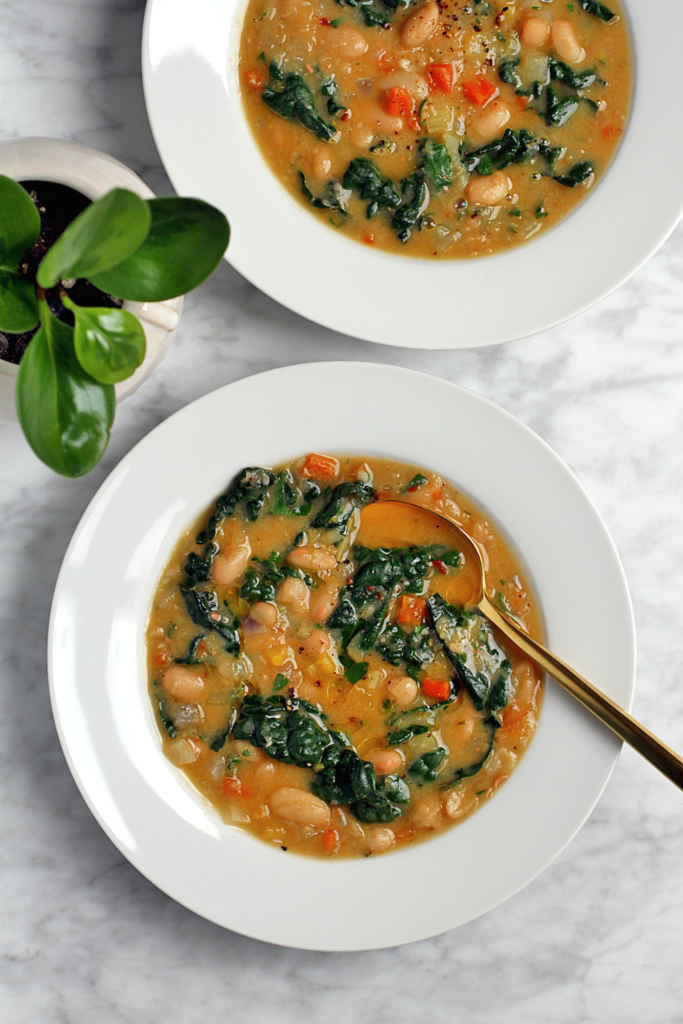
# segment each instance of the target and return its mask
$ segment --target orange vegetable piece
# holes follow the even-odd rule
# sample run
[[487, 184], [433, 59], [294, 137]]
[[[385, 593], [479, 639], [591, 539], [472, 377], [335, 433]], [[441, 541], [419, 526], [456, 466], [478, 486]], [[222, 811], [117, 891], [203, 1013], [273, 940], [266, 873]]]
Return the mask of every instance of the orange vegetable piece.
[[476, 77], [464, 83], [462, 87], [466, 97], [478, 106], [483, 107], [498, 91], [496, 87], [493, 83], [483, 76], [474, 76]]
[[253, 69], [246, 72], [244, 77], [245, 82], [250, 90], [257, 91], [263, 88], [265, 84], [265, 75], [258, 69]]
[[323, 848], [325, 852], [330, 853], [334, 851], [337, 847], [339, 842], [339, 834], [334, 828], [328, 828], [323, 835]]
[[386, 92], [385, 97], [385, 105], [388, 113], [396, 116], [409, 117], [413, 114], [413, 101], [410, 92], [405, 87], [393, 87]]
[[453, 68], [451, 64], [430, 64], [427, 69], [427, 79], [430, 91], [437, 92], [450, 93], [453, 88]]
[[311, 477], [317, 479], [330, 479], [336, 476], [339, 471], [339, 463], [337, 459], [333, 457], [318, 453], [311, 453], [306, 460], [302, 470], [303, 477]]
[[601, 133], [606, 140], [612, 140], [618, 137], [622, 133], [622, 129], [610, 123], [604, 126]]
[[420, 597], [404, 594], [401, 598], [398, 617], [398, 622], [402, 624], [411, 625], [418, 625], [423, 621], [426, 608], [426, 601]]
[[156, 666], [160, 667], [164, 667], [171, 661], [171, 657], [169, 653], [164, 651], [159, 651], [154, 658], [154, 662]]
[[222, 780], [222, 790], [225, 795], [245, 798], [250, 798], [253, 794], [251, 788], [243, 784], [240, 780], [233, 776], [229, 776]]
[[448, 699], [451, 695], [451, 683], [447, 680], [434, 680], [427, 677], [421, 683], [421, 687], [424, 694], [428, 697], [434, 698], [439, 701]]

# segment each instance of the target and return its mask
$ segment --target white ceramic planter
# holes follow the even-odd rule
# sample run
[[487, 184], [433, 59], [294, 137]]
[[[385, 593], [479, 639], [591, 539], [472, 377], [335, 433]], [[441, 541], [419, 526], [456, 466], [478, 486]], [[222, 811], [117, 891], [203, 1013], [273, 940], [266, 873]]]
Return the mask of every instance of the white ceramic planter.
[[[144, 199], [153, 198], [154, 194], [134, 172], [111, 156], [74, 142], [49, 138], [30, 138], [0, 143], [0, 173], [18, 181], [41, 180], [67, 185], [94, 200], [117, 186], [128, 189]], [[183, 302], [182, 296], [160, 303], [124, 302], [124, 308], [137, 316], [145, 331], [147, 349], [144, 361], [131, 377], [115, 386], [117, 403], [131, 395], [149, 376], [164, 357], [175, 334]], [[18, 366], [0, 359], [0, 422], [16, 421], [14, 390]]]

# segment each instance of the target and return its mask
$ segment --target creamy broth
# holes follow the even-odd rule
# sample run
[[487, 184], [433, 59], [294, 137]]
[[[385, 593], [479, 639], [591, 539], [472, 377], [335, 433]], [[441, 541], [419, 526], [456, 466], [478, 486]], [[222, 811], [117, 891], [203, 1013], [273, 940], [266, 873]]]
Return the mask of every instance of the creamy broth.
[[367, 245], [419, 257], [463, 258], [500, 252], [549, 230], [586, 196], [605, 171], [622, 136], [630, 100], [631, 60], [626, 22], [616, 1], [607, 7], [592, 0], [521, 0], [515, 4], [496, 0], [430, 0], [426, 3], [377, 0], [353, 6], [349, 0], [250, 0], [242, 33], [239, 64], [245, 114], [266, 161], [285, 187], [316, 216], [341, 233]]
[[534, 636], [540, 638], [540, 615], [517, 561], [489, 519], [441, 477], [418, 467], [383, 459], [313, 454], [275, 470], [246, 469], [209, 513], [181, 539], [155, 592], [147, 634], [150, 687], [166, 753], [228, 821], [287, 851], [323, 856], [364, 856], [383, 852], [435, 835], [484, 805], [506, 781], [534, 733], [542, 694], [541, 672], [478, 615], [463, 610], [475, 591], [475, 568], [440, 540], [438, 528], [407, 526], [391, 515], [379, 528], [363, 523], [362, 507], [395, 496], [453, 517], [484, 550], [493, 597]]

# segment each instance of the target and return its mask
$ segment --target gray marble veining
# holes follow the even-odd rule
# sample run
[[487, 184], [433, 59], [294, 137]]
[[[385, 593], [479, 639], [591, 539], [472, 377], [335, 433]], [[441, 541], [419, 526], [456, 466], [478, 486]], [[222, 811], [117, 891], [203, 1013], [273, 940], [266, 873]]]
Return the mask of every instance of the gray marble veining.
[[[321, 359], [355, 359], [411, 366], [459, 382], [503, 406], [539, 433], [572, 468], [602, 514], [623, 560], [633, 596], [639, 643], [639, 669], [635, 712], [672, 745], [683, 750], [683, 616], [679, 577], [683, 562], [683, 233], [680, 227], [655, 257], [621, 289], [581, 317], [531, 339], [488, 350], [432, 353], [378, 347], [319, 328], [274, 303], [224, 265], [186, 304], [176, 342], [157, 374], [119, 409], [112, 441], [101, 467], [81, 481], [65, 481], [49, 473], [32, 455], [17, 428], [0, 426], [2, 498], [0, 620], [1, 907], [0, 926], [0, 1020], [15, 1024], [39, 1018], [47, 1024], [112, 1024], [228, 1020], [247, 1024], [392, 1023], [412, 1019], [454, 1022], [679, 1024], [683, 1016], [683, 809], [681, 794], [626, 749], [601, 801], [579, 836], [538, 880], [485, 917], [437, 938], [396, 949], [359, 954], [315, 954], [271, 947], [219, 929], [173, 903], [136, 872], [103, 835], [76, 790], [60, 750], [50, 712], [44, 659], [51, 594], [66, 546], [87, 503], [109, 471], [134, 444], [166, 416], [217, 386], [269, 367]], [[169, 189], [146, 119], [138, 64], [142, 0], [6, 0], [0, 4], [0, 138], [53, 134], [102, 148], [132, 166], [158, 193]], [[408, 878], [401, 898], [408, 909], [425, 880]]]

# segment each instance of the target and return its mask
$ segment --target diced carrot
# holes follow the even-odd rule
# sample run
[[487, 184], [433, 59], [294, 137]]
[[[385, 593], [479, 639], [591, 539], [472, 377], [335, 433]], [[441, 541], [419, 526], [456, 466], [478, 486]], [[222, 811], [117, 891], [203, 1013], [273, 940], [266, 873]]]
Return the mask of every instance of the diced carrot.
[[469, 99], [478, 106], [483, 107], [489, 102], [498, 91], [496, 86], [488, 79], [483, 76], [476, 76], [463, 84], [463, 91], [468, 99]]
[[427, 69], [427, 78], [430, 91], [437, 92], [450, 93], [453, 88], [453, 68], [451, 64], [430, 64]]
[[444, 490], [443, 486], [439, 487], [436, 487], [431, 496], [434, 501], [438, 501], [441, 500], [444, 494]]
[[368, 235], [362, 237], [363, 244], [364, 243], [368, 245], [373, 245], [375, 240], [373, 234], [368, 234]]
[[328, 853], [332, 852], [336, 849], [339, 842], [339, 834], [334, 828], [328, 828], [323, 835], [323, 850]]
[[318, 479], [330, 479], [336, 476], [339, 471], [339, 461], [333, 457], [318, 453], [311, 453], [308, 457], [302, 469], [302, 476]]
[[413, 113], [408, 116], [407, 120], [407, 124], [410, 130], [418, 134], [422, 131], [422, 125], [420, 120], [416, 113]]
[[386, 51], [381, 51], [378, 56], [376, 62], [378, 69], [386, 73], [390, 73], [396, 70], [396, 66], [391, 58], [387, 55]]
[[164, 651], [160, 651], [154, 656], [154, 661], [155, 665], [159, 667], [163, 667], [167, 665], [171, 660], [171, 656], [168, 652]]
[[622, 133], [622, 129], [610, 123], [606, 125], [602, 128], [602, 133], [603, 137], [607, 140], [612, 140], [618, 137]]
[[385, 97], [385, 105], [387, 112], [393, 115], [409, 118], [413, 113], [413, 100], [409, 91], [403, 87], [393, 87], [386, 92]]
[[246, 72], [244, 76], [244, 79], [249, 89], [256, 91], [262, 89], [265, 84], [265, 74], [258, 69], [253, 69]]
[[451, 695], [451, 683], [447, 680], [434, 680], [426, 677], [421, 683], [421, 687], [425, 696], [434, 698], [440, 701], [448, 699]]
[[404, 594], [401, 598], [398, 617], [398, 622], [407, 625], [418, 625], [423, 622], [426, 608], [426, 601], [420, 597]]
[[526, 109], [528, 102], [527, 97], [519, 96], [515, 98], [517, 103], [520, 109]]
[[435, 559], [432, 563], [439, 573], [446, 575], [448, 570], [444, 562], [439, 559]]
[[246, 798], [252, 797], [253, 793], [251, 788], [243, 784], [240, 780], [233, 776], [227, 776], [222, 783], [222, 791], [225, 795]]

